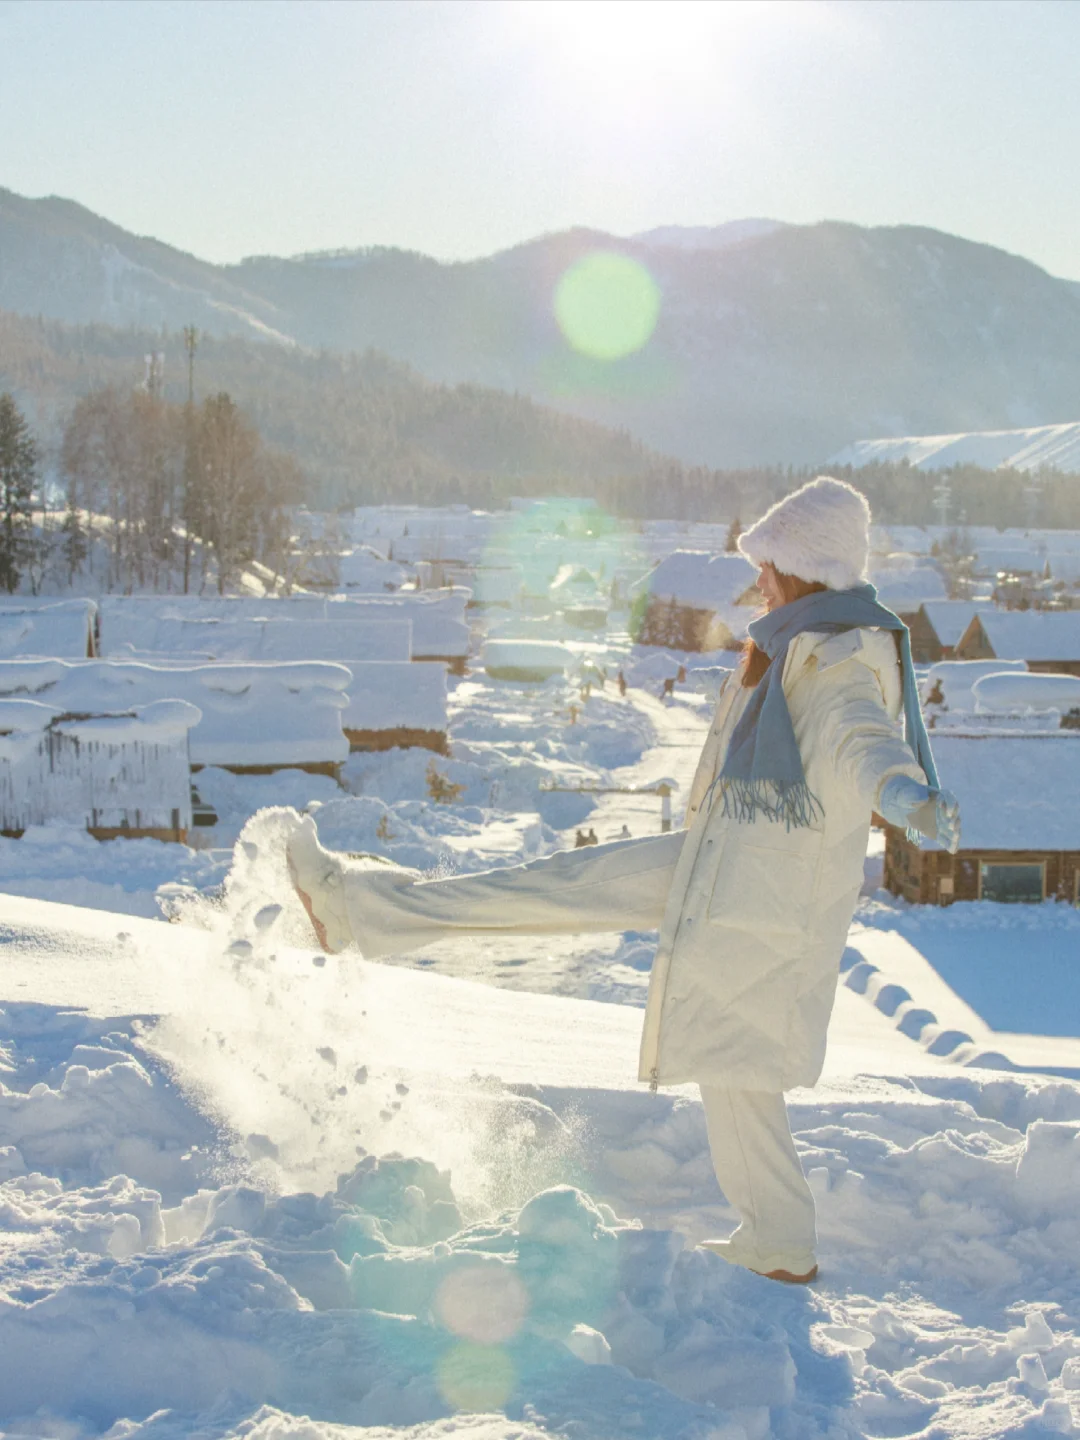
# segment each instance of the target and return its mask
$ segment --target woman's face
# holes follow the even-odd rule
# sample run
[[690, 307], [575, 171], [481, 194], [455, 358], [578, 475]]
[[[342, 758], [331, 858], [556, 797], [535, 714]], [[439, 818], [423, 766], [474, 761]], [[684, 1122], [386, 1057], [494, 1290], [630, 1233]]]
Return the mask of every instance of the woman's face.
[[782, 606], [786, 603], [777, 576], [777, 572], [771, 563], [766, 562], [760, 568], [756, 584], [765, 602], [767, 609], [771, 611]]

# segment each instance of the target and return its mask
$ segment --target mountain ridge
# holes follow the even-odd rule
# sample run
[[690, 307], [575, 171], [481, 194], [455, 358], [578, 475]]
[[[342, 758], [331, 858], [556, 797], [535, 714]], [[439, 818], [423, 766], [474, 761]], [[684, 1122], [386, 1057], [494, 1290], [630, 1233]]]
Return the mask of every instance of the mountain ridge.
[[[70, 200], [30, 201], [0, 190], [0, 308], [67, 321], [176, 329], [191, 322], [212, 336], [235, 334], [318, 353], [381, 351], [444, 385], [473, 384], [514, 392], [607, 427], [628, 430], [649, 446], [693, 464], [815, 463], [858, 438], [1033, 426], [1073, 418], [1080, 389], [1080, 283], [1059, 280], [1024, 258], [920, 225], [867, 228], [832, 220], [805, 227], [751, 219], [713, 227], [662, 227], [623, 239], [584, 226], [532, 239], [493, 255], [453, 263], [387, 246], [286, 258], [252, 256], [232, 266], [214, 266], [151, 238], [132, 236]], [[660, 317], [645, 347], [622, 359], [604, 363], [575, 353], [556, 324], [552, 297], [564, 271], [598, 249], [620, 253], [648, 269], [660, 295]]]

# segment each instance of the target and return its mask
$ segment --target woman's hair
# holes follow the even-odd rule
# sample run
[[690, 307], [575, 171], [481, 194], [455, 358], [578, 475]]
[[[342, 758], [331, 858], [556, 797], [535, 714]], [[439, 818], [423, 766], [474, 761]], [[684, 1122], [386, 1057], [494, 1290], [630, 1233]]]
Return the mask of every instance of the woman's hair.
[[[771, 660], [766, 652], [756, 645], [752, 638], [748, 638], [743, 647], [740, 668], [740, 684], [747, 688], [754, 688], [766, 672]], [[825, 591], [828, 587], [818, 582], [807, 582], [797, 576], [776, 571], [776, 579], [785, 605], [806, 595]]]

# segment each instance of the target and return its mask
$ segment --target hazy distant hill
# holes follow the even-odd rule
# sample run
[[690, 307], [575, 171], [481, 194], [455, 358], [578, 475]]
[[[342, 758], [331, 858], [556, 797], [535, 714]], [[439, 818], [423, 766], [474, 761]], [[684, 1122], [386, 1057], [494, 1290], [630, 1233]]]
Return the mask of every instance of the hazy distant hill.
[[[517, 392], [632, 433], [660, 450], [718, 467], [767, 462], [813, 463], [857, 438], [1026, 426], [1077, 419], [1080, 408], [1080, 288], [1000, 250], [917, 227], [870, 229], [832, 222], [803, 228], [756, 221], [712, 228], [665, 227], [627, 241], [584, 229], [548, 236], [474, 262], [445, 265], [422, 255], [385, 248], [283, 259], [259, 256], [230, 267], [211, 266], [154, 241], [137, 239], [67, 201], [27, 201], [0, 191], [0, 306], [59, 319], [177, 327], [191, 320], [212, 333], [284, 337], [307, 348], [362, 351], [372, 346], [445, 383], [469, 381]], [[649, 269], [663, 293], [659, 324], [645, 349], [611, 365], [585, 360], [568, 348], [553, 319], [552, 292], [568, 265], [599, 247], [633, 255]]]
[[[314, 354], [293, 346], [267, 345], [241, 337], [203, 338], [196, 355], [197, 398], [225, 390], [253, 417], [266, 441], [295, 455], [314, 483], [314, 501], [432, 500], [504, 501], [509, 494], [556, 491], [594, 495], [605, 482], [637, 481], [647, 491], [654, 480], [682, 477], [682, 466], [649, 451], [628, 435], [538, 405], [528, 399], [477, 386], [449, 387], [427, 381], [401, 363], [375, 353], [361, 355]], [[187, 391], [186, 359], [180, 334], [100, 325], [76, 327], [0, 312], [0, 392], [12, 391], [52, 454], [60, 428], [77, 397], [108, 383], [127, 390], [143, 381], [147, 352], [164, 354], [164, 398], [183, 402]]]

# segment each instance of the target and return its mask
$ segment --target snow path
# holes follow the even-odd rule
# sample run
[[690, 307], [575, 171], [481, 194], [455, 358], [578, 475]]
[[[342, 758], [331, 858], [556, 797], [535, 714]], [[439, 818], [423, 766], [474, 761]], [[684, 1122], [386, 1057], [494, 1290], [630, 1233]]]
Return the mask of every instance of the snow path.
[[[688, 793], [710, 723], [712, 705], [693, 705], [680, 698], [667, 703], [636, 687], [629, 687], [624, 702], [645, 717], [653, 731], [653, 742], [635, 763], [610, 770], [610, 784], [636, 790], [665, 780], [673, 780], [672, 811], [676, 826], [685, 810]], [[659, 795], [598, 794], [595, 808], [582, 828], [593, 827], [601, 840], [616, 838], [624, 824], [633, 836], [660, 832], [661, 802]], [[569, 826], [561, 832], [565, 844], [572, 846], [577, 826]]]

